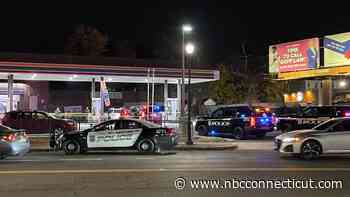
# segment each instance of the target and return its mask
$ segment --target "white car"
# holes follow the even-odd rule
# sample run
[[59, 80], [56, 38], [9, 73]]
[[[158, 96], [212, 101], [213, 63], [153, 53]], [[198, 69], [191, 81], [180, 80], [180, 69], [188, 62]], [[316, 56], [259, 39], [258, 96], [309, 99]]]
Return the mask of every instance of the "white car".
[[283, 154], [289, 154], [296, 155], [300, 156], [305, 159], [314, 159], [318, 158], [321, 154], [342, 153], [350, 153], [350, 118], [344, 118], [337, 118], [331, 119], [322, 123], [311, 129], [307, 130], [299, 130], [290, 132], [280, 135], [275, 138], [275, 150]]
[[120, 117], [124, 117], [128, 115], [128, 113], [126, 109], [122, 108], [110, 108], [108, 111], [108, 120], [119, 119]]
[[30, 143], [29, 138], [24, 131], [20, 130], [15, 130], [0, 124], [0, 159], [3, 159], [9, 156], [23, 155], [29, 151], [30, 149]]

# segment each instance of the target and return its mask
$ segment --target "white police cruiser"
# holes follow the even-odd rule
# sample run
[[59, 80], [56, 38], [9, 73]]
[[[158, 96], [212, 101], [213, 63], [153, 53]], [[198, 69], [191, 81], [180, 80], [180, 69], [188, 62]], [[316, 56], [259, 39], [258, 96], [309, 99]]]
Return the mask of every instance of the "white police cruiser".
[[63, 133], [60, 139], [62, 146], [62, 148], [66, 154], [73, 154], [84, 153], [90, 150], [96, 150], [131, 149], [135, 149], [141, 152], [155, 152], [164, 149], [171, 149], [176, 143], [177, 136], [173, 129], [169, 128], [164, 128], [158, 125], [148, 121], [142, 121], [137, 119], [125, 118], [120, 119], [110, 120], [97, 125], [90, 129], [79, 131]]

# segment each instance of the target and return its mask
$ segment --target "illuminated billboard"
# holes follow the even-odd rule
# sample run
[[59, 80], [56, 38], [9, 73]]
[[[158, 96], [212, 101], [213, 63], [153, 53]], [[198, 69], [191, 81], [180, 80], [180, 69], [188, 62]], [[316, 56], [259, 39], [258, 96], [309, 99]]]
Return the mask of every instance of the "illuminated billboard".
[[346, 33], [343, 33], [334, 35], [326, 36], [324, 39], [324, 64], [326, 67], [337, 66], [341, 66], [350, 65], [350, 32]]
[[319, 67], [319, 38], [311, 38], [313, 39], [308, 39], [280, 44], [269, 46], [269, 73], [277, 73], [306, 70], [314, 69]]

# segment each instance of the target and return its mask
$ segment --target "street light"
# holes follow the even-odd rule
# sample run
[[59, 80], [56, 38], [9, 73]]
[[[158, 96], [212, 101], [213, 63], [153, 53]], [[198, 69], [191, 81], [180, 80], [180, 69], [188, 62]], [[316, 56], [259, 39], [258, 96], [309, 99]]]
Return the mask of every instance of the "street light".
[[193, 44], [192, 43], [188, 43], [185, 48], [186, 49], [186, 53], [189, 55], [192, 55], [194, 51], [195, 48]]
[[188, 95], [187, 102], [188, 115], [187, 126], [187, 140], [186, 144], [189, 145], [193, 145], [192, 136], [192, 131], [191, 124], [192, 126], [191, 119], [191, 105], [192, 107], [191, 93], [190, 89], [191, 89], [191, 60], [192, 55], [194, 52], [195, 48], [193, 44], [192, 43], [188, 43], [185, 48], [187, 54], [189, 58], [188, 59], [188, 90], [187, 97]]
[[344, 87], [348, 84], [347, 83], [345, 80], [343, 80], [339, 82], [339, 86], [343, 88]]
[[191, 25], [187, 24], [186, 24], [182, 26], [182, 73], [181, 90], [181, 110], [180, 108], [181, 116], [182, 116], [184, 112], [184, 97], [183, 99], [184, 93], [184, 85], [185, 65], [185, 35], [186, 33], [190, 33], [193, 29]]

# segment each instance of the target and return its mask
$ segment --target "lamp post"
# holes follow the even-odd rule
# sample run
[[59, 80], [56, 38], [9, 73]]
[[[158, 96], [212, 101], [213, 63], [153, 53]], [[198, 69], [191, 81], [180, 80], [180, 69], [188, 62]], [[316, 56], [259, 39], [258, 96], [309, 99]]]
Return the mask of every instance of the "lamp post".
[[187, 24], [182, 26], [182, 73], [181, 90], [181, 107], [180, 111], [181, 113], [181, 117], [184, 113], [184, 100], [185, 91], [184, 87], [185, 81], [184, 83], [185, 67], [185, 35], [186, 33], [190, 33], [192, 30], [192, 26]]
[[188, 85], [187, 104], [187, 108], [188, 114], [187, 119], [188, 117], [187, 124], [187, 140], [186, 144], [189, 145], [193, 145], [192, 136], [192, 131], [191, 124], [192, 126], [191, 117], [191, 108], [192, 104], [191, 95], [191, 67], [192, 55], [194, 51], [195, 48], [193, 44], [189, 43], [186, 46], [186, 53], [188, 56]]

